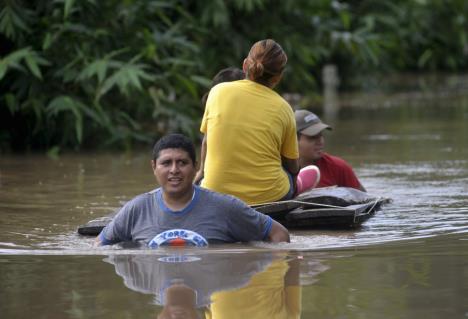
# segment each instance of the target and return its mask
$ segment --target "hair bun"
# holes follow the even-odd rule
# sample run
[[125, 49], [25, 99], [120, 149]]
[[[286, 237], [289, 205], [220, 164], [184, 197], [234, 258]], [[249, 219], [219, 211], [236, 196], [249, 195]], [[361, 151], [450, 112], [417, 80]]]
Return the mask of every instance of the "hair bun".
[[258, 61], [252, 61], [254, 62], [250, 65], [249, 72], [251, 74], [252, 78], [256, 79], [262, 77], [264, 73], [264, 67], [262, 63], [262, 62]]
[[287, 56], [279, 44], [270, 38], [256, 42], [251, 48], [246, 60], [247, 66], [247, 78], [256, 82], [270, 86], [273, 78], [279, 79], [287, 62]]

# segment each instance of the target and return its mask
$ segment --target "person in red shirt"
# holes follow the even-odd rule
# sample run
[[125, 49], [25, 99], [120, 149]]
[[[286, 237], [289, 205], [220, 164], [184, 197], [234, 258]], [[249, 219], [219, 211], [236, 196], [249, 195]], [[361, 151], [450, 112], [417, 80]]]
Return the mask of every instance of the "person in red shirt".
[[316, 187], [338, 186], [355, 188], [362, 191], [366, 191], [356, 176], [351, 166], [344, 160], [338, 157], [324, 152], [325, 139], [324, 141], [323, 131], [332, 129], [330, 126], [322, 122], [318, 116], [311, 112], [306, 110], [295, 110], [296, 127], [298, 135], [299, 161], [301, 168], [310, 165], [316, 165], [320, 170], [320, 181]]

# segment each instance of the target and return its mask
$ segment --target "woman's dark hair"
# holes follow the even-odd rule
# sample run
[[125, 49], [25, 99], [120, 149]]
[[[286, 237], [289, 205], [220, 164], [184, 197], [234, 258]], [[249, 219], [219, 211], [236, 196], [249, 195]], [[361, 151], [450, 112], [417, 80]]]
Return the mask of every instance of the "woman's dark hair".
[[[241, 69], [234, 67], [229, 67], [221, 70], [213, 77], [210, 89], [214, 87], [216, 85], [220, 83], [226, 82], [230, 82], [245, 79], [245, 74]], [[210, 91], [207, 91], [203, 96], [201, 102], [202, 100], [202, 106], [205, 107], [208, 96], [208, 95]]]
[[155, 144], [153, 148], [152, 155], [153, 160], [156, 161], [159, 157], [161, 151], [165, 149], [181, 149], [187, 152], [192, 161], [194, 166], [196, 162], [196, 156], [194, 144], [192, 142], [189, 138], [181, 134], [169, 134], [164, 136], [158, 140]]
[[271, 39], [267, 39], [256, 42], [252, 47], [246, 59], [246, 77], [251, 80], [264, 85], [269, 86], [273, 85], [272, 81], [274, 77], [278, 77], [282, 74], [287, 62], [287, 56], [280, 45]]

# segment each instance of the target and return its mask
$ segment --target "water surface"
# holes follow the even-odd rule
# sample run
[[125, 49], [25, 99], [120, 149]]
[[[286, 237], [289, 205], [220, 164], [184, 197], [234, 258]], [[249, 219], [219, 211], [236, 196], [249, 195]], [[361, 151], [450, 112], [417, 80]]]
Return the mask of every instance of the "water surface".
[[353, 165], [362, 182], [371, 194], [392, 198], [393, 202], [387, 205], [359, 229], [292, 231], [292, 243], [275, 245], [260, 243], [182, 250], [139, 250], [114, 247], [92, 248], [92, 239], [76, 235], [77, 226], [97, 217], [106, 215], [134, 196], [156, 187], [149, 162], [151, 152], [66, 154], [55, 160], [40, 155], [0, 156], [0, 318], [34, 317], [39, 318], [153, 318], [164, 311], [162, 305], [174, 293], [180, 300], [193, 301], [191, 313], [179, 305], [172, 305], [186, 317], [196, 314], [200, 317], [229, 318], [468, 318], [468, 106], [462, 105], [438, 105], [425, 108], [408, 105], [386, 109], [344, 110], [339, 118], [329, 121], [335, 129], [326, 136], [328, 151], [343, 157]]

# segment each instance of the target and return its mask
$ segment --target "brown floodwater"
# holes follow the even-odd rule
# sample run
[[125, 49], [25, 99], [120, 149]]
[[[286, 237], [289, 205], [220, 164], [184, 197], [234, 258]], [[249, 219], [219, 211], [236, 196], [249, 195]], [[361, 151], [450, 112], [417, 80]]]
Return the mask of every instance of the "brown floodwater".
[[468, 103], [440, 104], [426, 107], [407, 105], [378, 109], [344, 109], [338, 118], [330, 121], [334, 129], [326, 134], [327, 150], [344, 158], [352, 164], [369, 193], [393, 199], [357, 230], [314, 230], [292, 231], [292, 242], [288, 244], [249, 243], [202, 248], [149, 250], [117, 247], [92, 248], [93, 239], [76, 235], [77, 226], [113, 211], [132, 197], [155, 187], [149, 161], [151, 152], [65, 154], [54, 160], [42, 155], [0, 155], [0, 318], [148, 318], [165, 317], [171, 312], [181, 318], [392, 318], [468, 318]]

